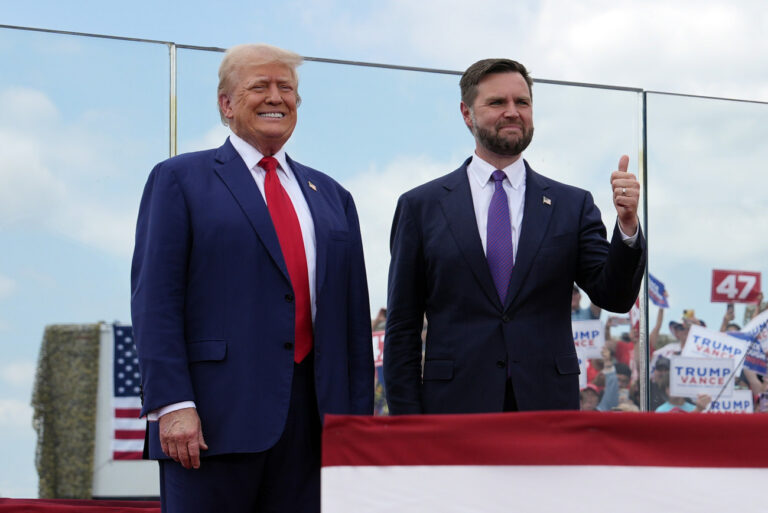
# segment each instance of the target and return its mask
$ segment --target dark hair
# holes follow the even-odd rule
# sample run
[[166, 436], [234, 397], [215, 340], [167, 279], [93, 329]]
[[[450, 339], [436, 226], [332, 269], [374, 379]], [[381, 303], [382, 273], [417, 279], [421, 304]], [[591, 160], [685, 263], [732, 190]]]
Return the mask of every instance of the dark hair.
[[615, 370], [617, 374], [627, 376], [631, 376], [631, 372], [630, 368], [626, 364], [619, 362], [618, 361], [615, 365]]
[[477, 85], [488, 75], [496, 73], [503, 73], [516, 72], [521, 74], [525, 80], [532, 95], [532, 91], [533, 81], [524, 65], [511, 59], [496, 58], [480, 60], [471, 65], [464, 73], [460, 81], [461, 101], [470, 107], [477, 97]]

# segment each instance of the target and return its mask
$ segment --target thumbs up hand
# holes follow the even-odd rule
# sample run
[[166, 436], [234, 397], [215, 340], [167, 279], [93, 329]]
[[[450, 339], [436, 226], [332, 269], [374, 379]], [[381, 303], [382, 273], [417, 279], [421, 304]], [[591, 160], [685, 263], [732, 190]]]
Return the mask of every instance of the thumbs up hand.
[[640, 192], [640, 186], [635, 176], [627, 171], [629, 160], [629, 156], [623, 155], [619, 161], [618, 169], [611, 174], [611, 184], [613, 192], [613, 200], [618, 216], [618, 220], [621, 231], [626, 235], [631, 236], [636, 233], [638, 225], [637, 211]]

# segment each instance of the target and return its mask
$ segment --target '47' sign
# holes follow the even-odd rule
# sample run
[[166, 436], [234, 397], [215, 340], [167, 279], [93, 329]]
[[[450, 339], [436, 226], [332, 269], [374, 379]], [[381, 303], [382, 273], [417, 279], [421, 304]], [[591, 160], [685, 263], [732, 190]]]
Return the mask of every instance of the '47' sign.
[[757, 301], [757, 297], [761, 289], [761, 275], [759, 272], [741, 271], [718, 270], [713, 270], [712, 278], [711, 302], [727, 302], [752, 303]]

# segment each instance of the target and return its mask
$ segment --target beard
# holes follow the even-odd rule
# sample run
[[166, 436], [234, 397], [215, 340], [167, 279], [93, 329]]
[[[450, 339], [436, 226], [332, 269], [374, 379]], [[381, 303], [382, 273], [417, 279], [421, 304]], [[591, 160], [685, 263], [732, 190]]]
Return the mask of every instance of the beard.
[[521, 154], [529, 145], [532, 140], [534, 130], [532, 126], [528, 128], [523, 125], [520, 125], [523, 131], [522, 135], [513, 139], [507, 138], [499, 135], [499, 128], [505, 125], [497, 126], [492, 130], [478, 127], [473, 115], [472, 118], [473, 124], [472, 133], [480, 144], [489, 151], [498, 155], [511, 156], [515, 156]]

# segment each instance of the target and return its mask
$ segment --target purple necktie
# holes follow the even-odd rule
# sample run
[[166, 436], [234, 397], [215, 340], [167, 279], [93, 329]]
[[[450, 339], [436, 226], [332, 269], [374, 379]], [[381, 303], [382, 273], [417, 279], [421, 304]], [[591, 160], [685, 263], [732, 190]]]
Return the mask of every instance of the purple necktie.
[[510, 217], [507, 196], [503, 188], [503, 181], [506, 175], [503, 171], [497, 170], [492, 173], [495, 189], [489, 207], [487, 223], [486, 255], [493, 280], [502, 303], [504, 304], [514, 262]]

